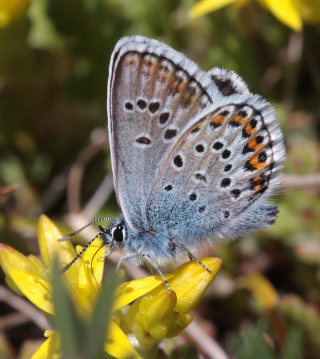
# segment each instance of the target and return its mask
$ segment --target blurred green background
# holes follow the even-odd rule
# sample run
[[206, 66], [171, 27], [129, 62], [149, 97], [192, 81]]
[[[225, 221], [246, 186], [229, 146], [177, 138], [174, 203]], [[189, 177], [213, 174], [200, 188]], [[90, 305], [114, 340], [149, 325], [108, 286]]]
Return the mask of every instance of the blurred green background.
[[[276, 197], [280, 210], [279, 220], [269, 229], [203, 252], [224, 258], [223, 268], [207, 296], [200, 306], [198, 315], [203, 328], [218, 341], [227, 353], [236, 358], [318, 358], [320, 350], [320, 103], [320, 33], [317, 21], [320, 17], [320, 3], [315, 0], [312, 23], [305, 23], [302, 31], [294, 31], [276, 18], [268, 8], [253, 0], [244, 6], [232, 5], [198, 18], [190, 18], [190, 11], [197, 2], [193, 0], [33, 0], [18, 11], [17, 17], [0, 26], [0, 241], [8, 243], [24, 253], [38, 253], [36, 225], [38, 216], [45, 213], [62, 224], [66, 215], [82, 212], [104, 179], [110, 178], [111, 166], [106, 134], [106, 86], [109, 58], [116, 41], [122, 36], [140, 34], [160, 40], [183, 52], [207, 70], [214, 66], [221, 66], [237, 72], [247, 83], [252, 92], [261, 94], [273, 104], [285, 135], [288, 156], [283, 189]], [[17, 354], [27, 339], [41, 338], [43, 332], [33, 324], [29, 322], [3, 328], [2, 340]], [[116, 204], [115, 195], [111, 194], [107, 201], [97, 213], [89, 212], [96, 217], [107, 215], [116, 216], [119, 210]], [[181, 358], [194, 355], [192, 344], [177, 341], [167, 350], [181, 354]], [[276, 304], [271, 308], [263, 302], [264, 279], [268, 280], [276, 294]], [[1, 303], [1, 315], [5, 316], [13, 311], [8, 304]], [[254, 272], [264, 275], [254, 285], [248, 284]]]

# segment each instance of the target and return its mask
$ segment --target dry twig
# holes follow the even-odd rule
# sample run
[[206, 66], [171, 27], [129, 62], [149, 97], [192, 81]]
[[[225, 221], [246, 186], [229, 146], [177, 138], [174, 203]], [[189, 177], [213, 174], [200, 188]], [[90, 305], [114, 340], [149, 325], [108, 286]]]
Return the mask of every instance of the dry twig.
[[0, 331], [2, 331], [10, 329], [14, 327], [20, 326], [24, 324], [29, 322], [31, 320], [25, 314], [17, 312], [13, 312], [2, 316], [0, 318]]
[[0, 196], [3, 196], [8, 195], [17, 190], [20, 187], [17, 185], [10, 185], [12, 186], [0, 187]]
[[91, 137], [91, 141], [89, 145], [79, 154], [77, 160], [71, 168], [68, 180], [67, 195], [68, 208], [70, 213], [79, 213], [81, 210], [81, 186], [84, 173], [86, 168], [88, 164], [92, 159], [95, 156], [104, 148], [106, 140], [106, 136], [105, 131], [100, 130], [96, 129], [93, 133]]
[[106, 202], [112, 193], [113, 189], [113, 181], [112, 174], [107, 174], [100, 185], [91, 198], [87, 203], [83, 209], [81, 213], [82, 216], [90, 220], [94, 218], [101, 208]]
[[3, 286], [0, 286], [0, 300], [6, 303], [19, 312], [23, 314], [40, 327], [41, 329], [45, 330], [51, 328], [47, 320], [43, 314], [39, 311], [31, 304], [30, 304], [25, 300], [12, 292]]
[[285, 187], [290, 187], [288, 188], [295, 187], [309, 187], [320, 186], [320, 174], [313, 174], [301, 176], [299, 175], [290, 174], [286, 174], [283, 179], [283, 183]]
[[201, 328], [201, 326], [194, 321], [185, 329], [185, 333], [191, 341], [193, 341], [196, 345], [208, 358], [213, 359], [227, 359], [229, 358], [220, 345]]

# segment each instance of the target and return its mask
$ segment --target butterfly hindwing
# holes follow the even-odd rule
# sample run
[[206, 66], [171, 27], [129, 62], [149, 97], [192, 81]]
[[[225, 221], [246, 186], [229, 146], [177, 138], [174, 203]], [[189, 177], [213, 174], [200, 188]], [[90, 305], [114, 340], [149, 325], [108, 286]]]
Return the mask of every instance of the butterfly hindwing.
[[[176, 226], [178, 232], [183, 232], [182, 238], [191, 238], [226, 237], [238, 233], [235, 225], [238, 221], [243, 229], [244, 225], [242, 217], [253, 209], [265, 206], [265, 199], [279, 184], [279, 172], [283, 165], [284, 157], [284, 149], [282, 135], [270, 104], [258, 96], [247, 93], [235, 94], [220, 102], [220, 106], [212, 105], [205, 114], [201, 114], [197, 120], [186, 129], [168, 155], [164, 166], [161, 170], [148, 204], [149, 220], [152, 226], [160, 225], [154, 213], [170, 213], [166, 220], [172, 228]], [[268, 225], [268, 214], [274, 219], [274, 212], [266, 208], [265, 219], [260, 210], [260, 220], [253, 215], [245, 217], [247, 221], [246, 226], [247, 230], [260, 228]], [[184, 223], [185, 229], [181, 230], [180, 223]]]

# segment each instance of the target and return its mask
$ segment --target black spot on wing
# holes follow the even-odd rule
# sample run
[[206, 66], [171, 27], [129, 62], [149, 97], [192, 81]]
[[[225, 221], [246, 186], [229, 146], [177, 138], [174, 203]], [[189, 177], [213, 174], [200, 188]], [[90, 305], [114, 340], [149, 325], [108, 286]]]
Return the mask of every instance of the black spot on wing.
[[235, 86], [234, 86], [232, 81], [228, 78], [223, 78], [213, 75], [210, 76], [218, 88], [221, 94], [226, 97], [237, 93]]
[[195, 150], [199, 153], [203, 153], [205, 149], [203, 145], [202, 144], [198, 144], [197, 146], [196, 144]]
[[125, 105], [126, 110], [131, 111], [133, 110], [133, 104], [130, 102], [126, 102]]
[[206, 176], [200, 173], [196, 173], [195, 176], [196, 179], [204, 182], [207, 182], [207, 180]]
[[142, 110], [146, 108], [147, 104], [146, 101], [142, 100], [144, 99], [139, 99], [137, 102], [138, 107]]
[[139, 144], [145, 145], [149, 145], [151, 144], [151, 140], [148, 138], [144, 136], [142, 136], [138, 138], [137, 137], [136, 142]]
[[218, 141], [214, 143], [212, 147], [216, 150], [220, 150], [223, 146], [223, 143], [222, 143]]
[[149, 110], [151, 113], [155, 113], [159, 108], [160, 107], [160, 103], [158, 102], [151, 102], [149, 106]]
[[175, 129], [167, 129], [164, 134], [164, 138], [168, 140], [172, 139], [173, 138], [177, 135], [177, 130]]
[[159, 122], [162, 126], [164, 124], [168, 121], [169, 117], [169, 114], [170, 116], [169, 112], [164, 112], [160, 114], [159, 118]]
[[231, 182], [231, 179], [229, 178], [225, 178], [223, 179], [222, 179], [221, 183], [221, 187], [226, 187], [230, 186]]
[[223, 159], [226, 159], [230, 157], [231, 153], [231, 151], [227, 149], [225, 149], [222, 153], [221, 155]]
[[180, 155], [176, 155], [173, 160], [174, 165], [177, 167], [181, 168], [183, 165], [183, 161], [181, 156]]

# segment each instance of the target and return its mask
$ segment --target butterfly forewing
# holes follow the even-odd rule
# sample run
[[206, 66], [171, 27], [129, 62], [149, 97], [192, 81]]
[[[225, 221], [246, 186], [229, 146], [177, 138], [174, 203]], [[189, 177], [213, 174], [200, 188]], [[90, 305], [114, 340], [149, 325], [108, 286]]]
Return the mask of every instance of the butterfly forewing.
[[111, 147], [115, 188], [120, 206], [127, 221], [134, 229], [146, 227], [146, 201], [159, 170], [166, 160], [171, 149], [183, 131], [184, 127], [213, 102], [212, 97], [208, 94], [217, 91], [217, 87], [206, 72], [202, 71], [196, 64], [189, 60], [182, 54], [159, 42], [137, 36], [120, 40], [114, 51], [110, 66], [108, 101], [109, 129]]

